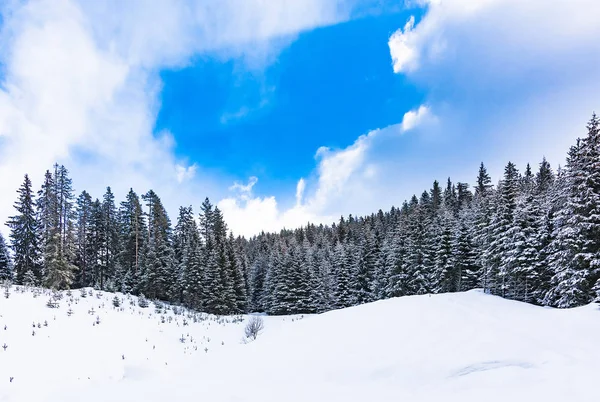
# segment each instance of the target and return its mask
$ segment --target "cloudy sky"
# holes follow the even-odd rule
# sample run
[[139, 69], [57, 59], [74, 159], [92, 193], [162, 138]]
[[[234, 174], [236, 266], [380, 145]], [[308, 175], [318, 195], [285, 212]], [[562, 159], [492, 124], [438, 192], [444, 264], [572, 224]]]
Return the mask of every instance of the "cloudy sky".
[[600, 110], [600, 2], [592, 0], [224, 0], [91, 1], [79, 0], [0, 1], [0, 222], [11, 214], [15, 193], [27, 171], [38, 189], [45, 170], [57, 161], [70, 169], [76, 192], [86, 189], [98, 198], [109, 185], [120, 199], [131, 186], [140, 194], [152, 188], [162, 197], [174, 220], [179, 204], [197, 207], [207, 196], [223, 210], [229, 226], [237, 235], [300, 226], [308, 221], [329, 223], [346, 214], [364, 214], [391, 207], [430, 186], [434, 179], [474, 182], [479, 163], [483, 160], [496, 180], [509, 159], [523, 169], [527, 161], [536, 166], [544, 155], [557, 167], [575, 138], [585, 134], [585, 123], [594, 110]]

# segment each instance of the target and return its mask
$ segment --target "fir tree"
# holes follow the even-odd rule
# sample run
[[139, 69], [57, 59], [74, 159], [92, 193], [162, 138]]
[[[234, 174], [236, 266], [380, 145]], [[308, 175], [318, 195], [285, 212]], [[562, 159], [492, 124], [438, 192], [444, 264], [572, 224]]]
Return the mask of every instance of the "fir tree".
[[588, 303], [594, 299], [594, 284], [599, 278], [600, 253], [600, 122], [594, 113], [588, 125], [588, 136], [571, 148], [567, 159], [566, 192], [564, 207], [557, 213], [555, 221], [557, 233], [554, 242], [554, 252], [550, 258], [555, 273], [552, 279], [552, 287], [545, 299], [546, 303], [560, 307], [570, 307]]
[[170, 221], [163, 205], [159, 197], [154, 191], [151, 190], [141, 197], [146, 203], [148, 210], [147, 214], [148, 218], [148, 241], [146, 247], [144, 266], [142, 274], [143, 276], [140, 280], [141, 292], [151, 299], [168, 300], [168, 296], [170, 292], [170, 286], [176, 278], [174, 275], [174, 262], [171, 238], [172, 233]]
[[120, 286], [120, 290], [125, 293], [137, 291], [141, 270], [141, 265], [143, 252], [146, 248], [147, 238], [148, 233], [145, 218], [140, 200], [137, 194], [131, 188], [126, 197], [125, 201], [121, 202], [118, 214], [120, 233], [120, 250], [118, 258], [121, 271], [118, 276], [121, 281]]
[[493, 239], [490, 245], [492, 250], [490, 254], [494, 255], [492, 263], [492, 275], [496, 275], [495, 281], [496, 285], [493, 292], [504, 297], [514, 297], [514, 274], [510, 252], [512, 248], [513, 224], [514, 215], [517, 204], [517, 199], [519, 192], [519, 175], [518, 171], [513, 163], [509, 162], [505, 168], [504, 177], [499, 188], [497, 211], [492, 223]]
[[75, 282], [76, 286], [83, 287], [90, 286], [91, 272], [94, 263], [91, 250], [92, 234], [91, 230], [92, 210], [92, 199], [89, 193], [83, 191], [76, 200], [76, 252], [75, 263], [78, 268]]
[[41, 278], [41, 252], [38, 234], [38, 224], [35, 214], [35, 207], [31, 182], [27, 174], [25, 175], [23, 184], [18, 191], [18, 199], [14, 205], [17, 215], [10, 217], [7, 224], [11, 231], [10, 234], [11, 246], [14, 253], [14, 271], [17, 284], [37, 284]]
[[8, 281], [12, 281], [13, 277], [11, 256], [10, 255], [8, 247], [1, 232], [0, 233], [0, 282], [8, 280]]
[[[122, 288], [118, 285], [122, 283], [121, 270], [118, 266], [118, 257], [120, 252], [118, 218], [117, 210], [115, 204], [115, 198], [110, 187], [107, 187], [106, 191], [103, 197], [102, 204], [102, 217], [103, 223], [102, 228], [104, 231], [103, 238], [104, 242], [101, 253], [104, 260], [103, 265], [105, 269], [104, 275], [100, 279], [100, 289], [105, 289], [116, 290]], [[117, 278], [117, 273], [120, 276]]]

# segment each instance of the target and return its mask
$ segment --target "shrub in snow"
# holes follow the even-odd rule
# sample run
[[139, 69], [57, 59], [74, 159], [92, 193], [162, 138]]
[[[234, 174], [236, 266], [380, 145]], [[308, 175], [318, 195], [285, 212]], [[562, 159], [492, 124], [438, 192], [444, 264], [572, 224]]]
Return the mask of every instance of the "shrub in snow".
[[87, 297], [87, 293], [85, 289], [83, 288], [80, 289], [80, 294], [81, 298], [85, 298]]
[[113, 299], [112, 298], [112, 303], [115, 308], [116, 308], [120, 307], [121, 303], [119, 297], [115, 295]]
[[57, 308], [59, 307], [59, 303], [55, 300], [52, 298], [50, 298], [46, 304], [47, 307], [50, 308]]
[[259, 334], [264, 328], [264, 323], [261, 317], [257, 316], [252, 316], [248, 322], [245, 328], [245, 334], [246, 338], [255, 340]]
[[141, 293], [138, 299], [138, 306], [142, 308], [147, 308], [149, 305], [149, 303], [145, 296], [142, 294]]

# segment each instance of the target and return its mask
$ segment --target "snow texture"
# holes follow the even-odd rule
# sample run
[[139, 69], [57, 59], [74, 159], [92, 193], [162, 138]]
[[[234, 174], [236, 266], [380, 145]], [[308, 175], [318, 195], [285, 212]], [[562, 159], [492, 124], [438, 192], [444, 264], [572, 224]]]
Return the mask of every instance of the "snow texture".
[[193, 400], [266, 402], [295, 401], [510, 401], [598, 401], [597, 381], [600, 353], [597, 342], [600, 331], [600, 310], [596, 304], [566, 310], [538, 307], [485, 294], [480, 291], [396, 298], [316, 315], [263, 317], [265, 328], [254, 342], [242, 342], [247, 316], [219, 317], [197, 314], [174, 314], [173, 308], [157, 313], [153, 302], [146, 308], [139, 308], [136, 297], [117, 294], [121, 307], [113, 307], [114, 294], [88, 290], [84, 299], [78, 290], [68, 296], [63, 292], [57, 308], [49, 308], [50, 292], [41, 290], [17, 291], [14, 285], [7, 300], [0, 294], [0, 402], [96, 402]]

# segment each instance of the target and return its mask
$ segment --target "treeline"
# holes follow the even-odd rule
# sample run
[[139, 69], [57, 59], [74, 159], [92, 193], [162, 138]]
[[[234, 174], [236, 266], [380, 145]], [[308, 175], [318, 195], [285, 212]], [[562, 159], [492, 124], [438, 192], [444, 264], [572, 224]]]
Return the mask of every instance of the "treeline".
[[534, 172], [528, 164], [522, 173], [509, 161], [502, 178], [495, 187], [482, 163], [472, 190], [468, 183], [433, 183], [432, 188], [389, 211], [358, 218], [349, 216], [330, 226], [314, 225], [275, 234], [263, 233], [250, 239], [229, 235], [222, 213], [206, 199], [196, 217], [191, 207], [181, 207], [174, 228], [157, 194], [151, 191], [139, 197], [132, 189], [118, 207], [109, 187], [101, 200], [94, 200], [85, 190], [75, 199], [67, 169], [58, 165], [46, 173], [42, 187], [35, 195], [28, 175], [18, 191], [15, 216], [9, 219], [12, 260], [0, 235], [0, 278], [12, 279], [19, 284], [39, 285], [60, 289], [89, 286], [105, 290], [139, 294], [216, 314], [232, 314], [250, 311], [264, 311], [271, 314], [315, 313], [403, 295], [462, 291], [479, 287], [492, 294], [539, 305], [570, 307], [586, 304], [600, 297], [600, 121], [594, 114], [587, 126], [587, 135], [570, 148], [566, 166], [555, 172], [544, 158]]

